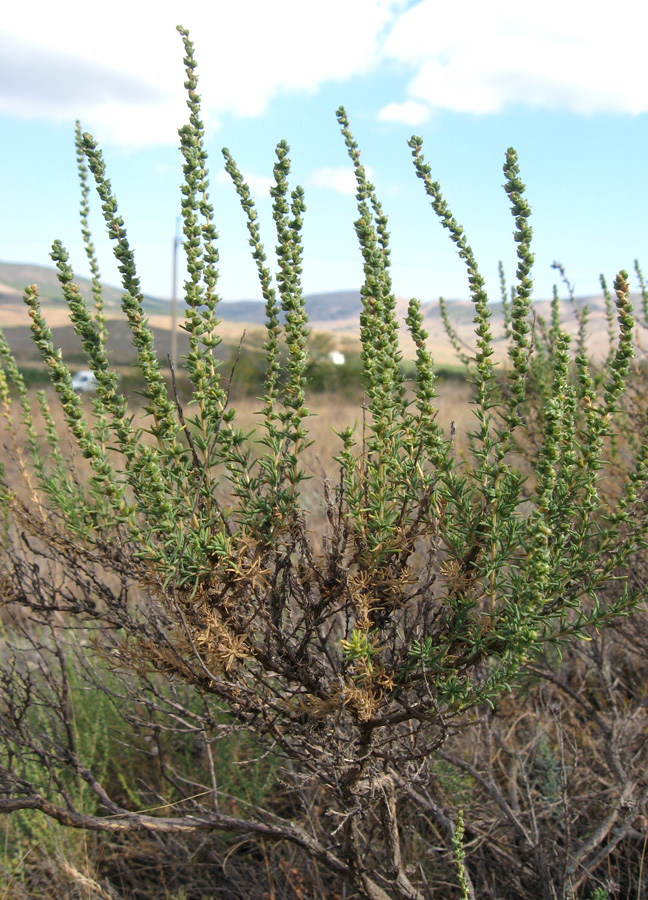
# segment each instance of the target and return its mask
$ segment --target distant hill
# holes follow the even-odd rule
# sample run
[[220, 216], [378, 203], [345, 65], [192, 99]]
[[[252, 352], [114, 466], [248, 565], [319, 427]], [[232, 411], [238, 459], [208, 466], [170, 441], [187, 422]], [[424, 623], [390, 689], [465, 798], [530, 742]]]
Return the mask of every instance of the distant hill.
[[[55, 268], [26, 264], [0, 262], [0, 311], [4, 305], [21, 301], [23, 291], [26, 285], [38, 284], [40, 298], [50, 303], [64, 306], [64, 301]], [[123, 291], [103, 284], [104, 302], [107, 308], [119, 308]], [[168, 301], [163, 301], [145, 295], [145, 307], [151, 311], [159, 311], [168, 307]], [[76, 281], [84, 295], [90, 299], [92, 287], [89, 279], [79, 278]]]
[[[36, 283], [47, 308], [48, 321], [54, 329], [69, 327], [66, 308], [62, 298], [55, 269], [27, 264], [0, 263], [0, 322], [3, 326], [26, 328], [27, 323], [21, 294], [25, 285]], [[340, 291], [307, 295], [306, 303], [310, 327], [315, 331], [326, 332], [335, 337], [359, 339], [359, 316], [362, 306], [360, 291]], [[253, 336], [265, 323], [265, 307], [263, 301], [224, 301], [218, 305], [218, 315], [223, 320], [222, 335], [228, 344], [237, 343], [244, 327], [248, 333], [247, 342], [258, 343], [262, 338]], [[587, 304], [589, 312], [590, 347], [595, 356], [602, 356], [607, 350], [607, 328], [603, 295], [576, 298], [575, 307], [580, 308]], [[455, 359], [443, 328], [438, 300], [422, 304], [425, 326], [430, 333], [429, 348], [438, 363], [447, 363]], [[474, 304], [465, 300], [447, 300], [447, 309], [460, 339], [468, 347], [474, 347]], [[145, 296], [145, 308], [153, 327], [160, 333], [158, 346], [167, 342], [162, 335], [169, 330], [169, 301]], [[505, 350], [502, 305], [498, 302], [489, 305], [496, 357], [503, 357]], [[115, 287], [103, 287], [108, 318], [118, 318], [122, 292]], [[562, 301], [563, 324], [568, 333], [575, 335], [579, 327], [572, 303]], [[110, 327], [117, 343], [130, 343], [126, 324], [114, 322]], [[536, 300], [533, 304], [534, 315], [550, 320], [550, 300]], [[396, 313], [402, 322], [407, 316], [407, 299], [397, 299]], [[413, 356], [413, 347], [403, 329], [402, 349], [405, 356]], [[79, 286], [86, 296], [91, 297], [91, 284], [85, 279], [78, 279]], [[641, 304], [640, 295], [632, 296], [636, 308]]]
[[[0, 262], [0, 317], [3, 309], [22, 309], [22, 295], [25, 285], [38, 284], [40, 297], [48, 306], [65, 310], [65, 305], [55, 268], [26, 264]], [[342, 291], [325, 294], [312, 294], [307, 297], [307, 310], [311, 321], [321, 330], [357, 331], [357, 322], [362, 305], [360, 291]], [[262, 326], [265, 322], [265, 303], [258, 300], [245, 300], [233, 301], [223, 300], [218, 307], [219, 317], [228, 322]], [[122, 293], [118, 288], [102, 285], [106, 311], [109, 316], [117, 314], [121, 305]], [[170, 314], [170, 301], [144, 295], [144, 307], [148, 315], [158, 317]], [[91, 298], [91, 281], [78, 277], [77, 282], [84, 296]]]
[[[362, 307], [361, 295], [359, 291], [341, 291], [337, 292], [307, 295], [306, 300], [307, 311], [311, 322], [334, 324], [340, 320], [352, 317], [358, 317]], [[261, 325], [265, 323], [265, 303], [256, 300], [230, 301], [224, 300], [218, 307], [219, 316], [226, 320]]]

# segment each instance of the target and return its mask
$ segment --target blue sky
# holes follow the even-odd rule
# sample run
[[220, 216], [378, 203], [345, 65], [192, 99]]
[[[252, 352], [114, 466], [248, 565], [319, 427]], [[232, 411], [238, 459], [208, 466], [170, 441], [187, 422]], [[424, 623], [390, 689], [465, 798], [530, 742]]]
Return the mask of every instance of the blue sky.
[[[549, 297], [555, 278], [550, 263], [561, 260], [578, 294], [596, 293], [601, 271], [609, 280], [639, 257], [648, 271], [648, 165], [648, 64], [644, 46], [648, 13], [633, 1], [617, 0], [614, 7], [553, 0], [521, 4], [476, 0], [450, 5], [434, 0], [278, 0], [114, 2], [95, 6], [71, 0], [62, 5], [27, 1], [4, 11], [0, 27], [0, 261], [48, 264], [52, 240], [62, 239], [80, 276], [88, 273], [79, 231], [74, 119], [100, 140], [146, 293], [168, 298], [171, 290], [171, 253], [182, 177], [176, 130], [185, 120], [181, 40], [174, 28], [179, 22], [190, 28], [195, 44], [212, 172], [211, 186], [220, 238], [220, 293], [226, 299], [259, 298], [242, 212], [222, 166], [221, 147], [227, 146], [250, 181], [258, 203], [267, 251], [274, 247], [269, 188], [276, 142], [285, 137], [291, 146], [294, 179], [306, 189], [304, 288], [309, 292], [359, 288], [363, 275], [354, 231], [355, 201], [349, 162], [335, 117], [335, 108], [344, 103], [356, 138], [391, 223], [395, 293], [427, 300], [467, 297], [466, 273], [415, 176], [407, 141], [413, 132], [424, 137], [424, 153], [458, 221], [464, 226], [494, 300], [499, 296], [497, 265], [501, 258], [511, 279], [516, 265], [512, 220], [502, 185], [505, 148], [515, 146], [533, 213], [536, 298]], [[94, 202], [94, 235], [104, 281], [117, 285], [118, 275]]]

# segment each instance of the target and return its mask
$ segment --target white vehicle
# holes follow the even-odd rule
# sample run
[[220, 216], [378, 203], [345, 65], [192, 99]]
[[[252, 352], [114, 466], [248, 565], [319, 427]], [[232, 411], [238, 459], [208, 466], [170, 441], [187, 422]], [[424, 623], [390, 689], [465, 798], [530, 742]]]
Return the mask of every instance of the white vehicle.
[[73, 390], [79, 393], [93, 392], [96, 390], [98, 383], [96, 378], [93, 372], [89, 370], [81, 370], [73, 375], [71, 382]]

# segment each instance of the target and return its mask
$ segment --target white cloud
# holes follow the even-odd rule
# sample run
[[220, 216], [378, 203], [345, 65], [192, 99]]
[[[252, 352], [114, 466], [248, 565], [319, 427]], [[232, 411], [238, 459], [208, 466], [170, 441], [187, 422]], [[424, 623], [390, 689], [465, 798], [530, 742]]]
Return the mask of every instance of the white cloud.
[[204, 112], [212, 117], [228, 112], [243, 116], [259, 115], [280, 92], [312, 92], [328, 80], [342, 81], [378, 65], [381, 37], [404, 0], [328, 0], [324, 6], [299, 0], [237, 0], [236, 4], [210, 0], [159, 0], [153, 5], [135, 0], [111, 0], [96, 16], [89, 14], [86, 0], [67, 0], [63, 9], [47, 0], [12, 4], [2, 13], [0, 55], [8, 53], [0, 67], [0, 112], [59, 121], [80, 117], [101, 140], [133, 145], [176, 141], [176, 125], [186, 117], [183, 92], [182, 45], [174, 26], [181, 23], [189, 29], [195, 42]]
[[648, 9], [632, 0], [619, 0], [610, 8], [592, 6], [585, 10], [582, 4], [557, 0], [512, 5], [502, 0], [467, 0], [460, 4], [440, 4], [435, 0], [424, 0], [401, 14], [384, 45], [385, 56], [416, 71], [407, 89], [412, 100], [428, 104], [434, 108], [476, 113], [495, 113], [515, 104], [584, 113], [607, 112], [633, 114], [648, 111], [648, 81], [645, 76], [644, 37], [648, 23]]
[[379, 121], [400, 123], [411, 126], [417, 126], [423, 124], [429, 120], [431, 112], [429, 106], [414, 100], [408, 100], [401, 103], [391, 103], [381, 109], [377, 117]]
[[177, 142], [176, 126], [186, 120], [181, 41], [174, 27], [180, 22], [189, 28], [195, 42], [205, 123], [213, 130], [222, 115], [255, 116], [267, 110], [273, 99], [284, 93], [314, 93], [326, 82], [343, 82], [380, 68], [388, 76], [394, 65], [411, 74], [406, 95], [383, 107], [378, 119], [421, 125], [428, 110], [448, 109], [476, 113], [495, 113], [516, 104], [582, 113], [611, 112], [633, 114], [648, 111], [644, 37], [648, 29], [648, 7], [633, 0], [617, 0], [610, 8], [560, 0], [511, 4], [506, 0], [471, 0], [443, 4], [433, 0], [327, 0], [326, 4], [296, 0], [192, 0], [158, 0], [154, 5], [136, 0], [112, 0], [95, 16], [85, 0], [67, 0], [63, 7], [48, 0], [9, 3], [0, 22], [0, 113], [59, 122], [78, 119], [103, 142], [131, 146]]

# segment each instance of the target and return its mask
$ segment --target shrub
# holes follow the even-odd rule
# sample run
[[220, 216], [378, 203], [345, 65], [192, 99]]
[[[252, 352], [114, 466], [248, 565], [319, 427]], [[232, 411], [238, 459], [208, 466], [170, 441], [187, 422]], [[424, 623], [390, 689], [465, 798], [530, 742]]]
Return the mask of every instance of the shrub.
[[[369, 182], [343, 108], [337, 115], [357, 179], [359, 216], [355, 224], [363, 260], [362, 364], [366, 398], [362, 434], [352, 425], [340, 432], [339, 483], [322, 485], [328, 525], [321, 552], [315, 552], [299, 491], [306, 475], [300, 459], [309, 442], [305, 390], [308, 330], [301, 285], [303, 190], [289, 187], [289, 147], [278, 143], [272, 192], [279, 267], [274, 288], [249, 190], [229, 151], [222, 151], [244, 211], [266, 308], [265, 377], [260, 419], [263, 437], [254, 445], [240, 429], [227, 392], [231, 374], [218, 366], [217, 254], [193, 48], [183, 29], [190, 122], [179, 130], [185, 169], [181, 211], [188, 273], [185, 289], [189, 404], [166, 384], [145, 315], [132, 252], [98, 146], [90, 135], [77, 133], [85, 231], [88, 168], [92, 174], [123, 279], [123, 305], [145, 387], [145, 419], [133, 418], [109, 362], [101, 303], [93, 314], [76, 286], [64, 247], [56, 241], [52, 251], [72, 320], [98, 384], [92, 418], [71, 389], [69, 369], [53, 345], [34, 285], [24, 291], [35, 339], [59, 396], [67, 427], [88, 467], [80, 474], [62, 445], [44, 395], [40, 399], [45, 444], [36, 428], [29, 395], [4, 339], [0, 385], [11, 449], [0, 487], [4, 524], [1, 575], [5, 605], [16, 608], [0, 667], [2, 693], [0, 811], [37, 810], [67, 826], [112, 834], [227, 832], [289, 842], [362, 896], [374, 900], [424, 898], [424, 872], [402, 849], [399, 799], [425, 781], [431, 756], [472, 720], [475, 711], [511, 690], [523, 666], [630, 613], [646, 595], [646, 585], [629, 580], [627, 564], [645, 545], [646, 430], [642, 431], [627, 465], [625, 485], [612, 497], [600, 491], [632, 357], [633, 319], [626, 272], [614, 281], [618, 329], [603, 375], [597, 378], [582, 351], [571, 364], [568, 337], [555, 320], [542, 359], [546, 388], [539, 415], [532, 415], [533, 367], [540, 351], [532, 339], [529, 210], [514, 151], [508, 150], [504, 169], [520, 262], [509, 310], [509, 373], [504, 391], [496, 376], [485, 286], [470, 247], [423, 158], [421, 138], [410, 139], [415, 170], [467, 268], [478, 342], [470, 366], [475, 391], [470, 459], [459, 463], [435, 411], [435, 376], [418, 301], [411, 300], [406, 323], [417, 351], [414, 387], [407, 392], [401, 363], [386, 216]], [[112, 790], [74, 735], [71, 699], [71, 671], [111, 698], [128, 727], [151, 746], [151, 767], [177, 794], [142, 809], [139, 796]], [[264, 794], [228, 810], [213, 748], [239, 731], [253, 738], [259, 757], [273, 756], [290, 803], [267, 803]], [[174, 735], [190, 738], [200, 761], [193, 778], [178, 778], [172, 764]], [[450, 836], [462, 894], [472, 891], [461, 846], [462, 821]], [[292, 813], [313, 784], [321, 813], [296, 822]], [[94, 808], [78, 805], [72, 783], [93, 795]], [[532, 477], [518, 453], [532, 446]], [[23, 475], [24, 487], [16, 487], [9, 467]]]

